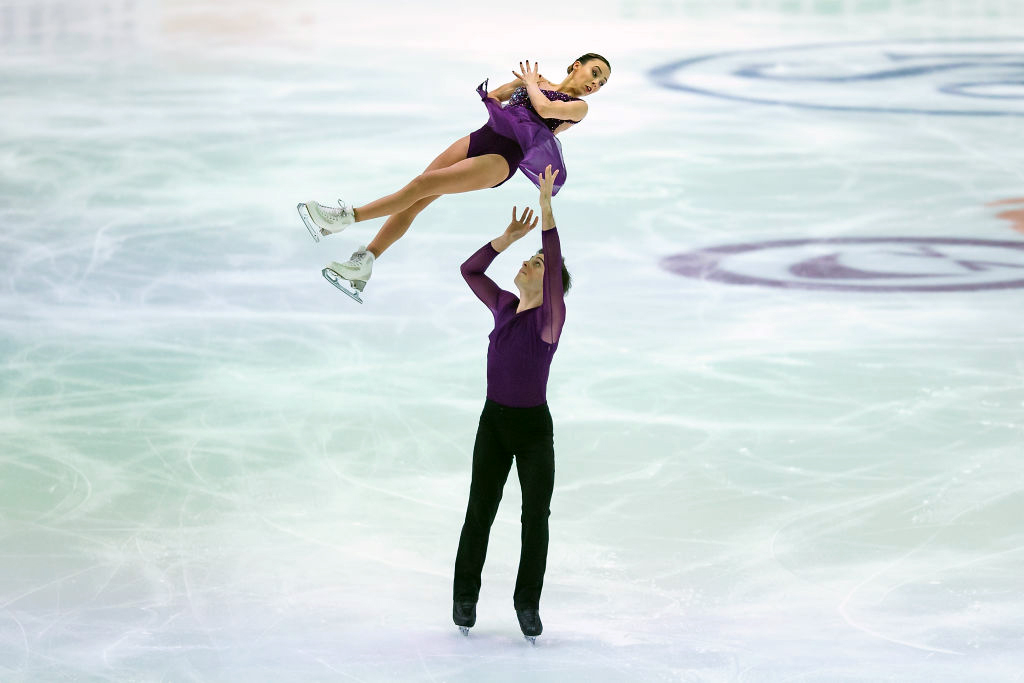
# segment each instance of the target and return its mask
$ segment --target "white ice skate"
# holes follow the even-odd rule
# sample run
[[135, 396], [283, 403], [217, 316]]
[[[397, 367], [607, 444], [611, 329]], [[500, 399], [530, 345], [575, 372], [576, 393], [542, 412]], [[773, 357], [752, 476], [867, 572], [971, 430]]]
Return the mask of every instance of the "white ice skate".
[[349, 260], [344, 263], [332, 262], [323, 268], [322, 273], [325, 278], [338, 289], [359, 303], [364, 303], [360, 295], [372, 273], [372, 267], [374, 260], [373, 254], [367, 250], [365, 246], [360, 246], [358, 250], [352, 254]]
[[319, 242], [320, 237], [340, 232], [350, 225], [355, 222], [354, 217], [354, 209], [340, 200], [338, 208], [321, 205], [314, 201], [297, 204], [297, 210], [314, 241]]

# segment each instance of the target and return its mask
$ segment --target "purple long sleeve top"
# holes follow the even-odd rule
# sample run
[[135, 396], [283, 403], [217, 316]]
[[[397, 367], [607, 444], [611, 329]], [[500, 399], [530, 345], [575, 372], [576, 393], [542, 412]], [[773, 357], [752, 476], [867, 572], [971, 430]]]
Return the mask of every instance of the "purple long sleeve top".
[[494, 327], [490, 334], [487, 358], [487, 398], [509, 407], [531, 407], [546, 403], [546, 388], [551, 363], [565, 319], [565, 309], [562, 284], [562, 256], [556, 228], [542, 231], [544, 265], [542, 305], [516, 313], [520, 300], [515, 294], [502, 289], [484, 273], [498, 253], [488, 242], [461, 265], [462, 275], [478, 298], [489, 308], [494, 318]]

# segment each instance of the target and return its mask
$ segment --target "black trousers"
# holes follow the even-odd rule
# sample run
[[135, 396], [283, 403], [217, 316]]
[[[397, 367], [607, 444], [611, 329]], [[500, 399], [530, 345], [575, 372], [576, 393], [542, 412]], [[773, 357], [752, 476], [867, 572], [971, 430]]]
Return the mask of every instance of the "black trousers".
[[549, 509], [554, 480], [553, 426], [547, 404], [528, 408], [507, 407], [487, 399], [482, 412], [474, 446], [470, 495], [456, 559], [453, 592], [455, 601], [477, 603], [489, 534], [514, 457], [522, 491], [522, 546], [517, 580], [513, 598], [516, 609], [538, 608], [547, 558]]

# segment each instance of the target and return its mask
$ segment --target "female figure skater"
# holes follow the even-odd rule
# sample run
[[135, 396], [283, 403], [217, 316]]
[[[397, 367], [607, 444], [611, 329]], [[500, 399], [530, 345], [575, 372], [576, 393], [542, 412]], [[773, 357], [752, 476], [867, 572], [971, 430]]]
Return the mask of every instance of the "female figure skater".
[[474, 444], [470, 495], [455, 564], [453, 598], [453, 619], [465, 635], [474, 623], [489, 533], [514, 456], [522, 491], [522, 550], [514, 596], [514, 605], [523, 635], [532, 642], [543, 631], [538, 609], [547, 557], [549, 508], [554, 479], [553, 425], [546, 401], [546, 388], [550, 366], [565, 318], [564, 296], [572, 283], [563, 263], [551, 207], [551, 197], [558, 172], [549, 165], [539, 177], [543, 248], [523, 264], [514, 279], [520, 296], [501, 289], [483, 272], [498, 254], [533, 229], [538, 222], [529, 208], [518, 219], [514, 207], [512, 220], [503, 234], [482, 247], [461, 266], [462, 275], [476, 295], [492, 312], [494, 319], [487, 355], [487, 395]]
[[606, 59], [593, 52], [582, 56], [567, 68], [567, 77], [557, 85], [540, 76], [537, 64], [521, 63], [515, 80], [487, 93], [485, 81], [477, 91], [488, 110], [489, 120], [483, 127], [453, 143], [420, 174], [398, 191], [363, 206], [352, 208], [339, 200], [340, 208], [327, 207], [313, 201], [298, 205], [298, 211], [313, 239], [339, 232], [353, 223], [388, 215], [387, 220], [367, 247], [360, 247], [346, 263], [331, 262], [323, 271], [329, 281], [357, 301], [371, 273], [374, 260], [403, 235], [420, 212], [441, 195], [472, 191], [502, 185], [519, 169], [537, 185], [539, 174], [550, 164], [560, 175], [552, 191], [555, 195], [567, 176], [557, 135], [584, 119], [589, 108], [583, 98], [599, 91], [607, 82], [611, 67]]

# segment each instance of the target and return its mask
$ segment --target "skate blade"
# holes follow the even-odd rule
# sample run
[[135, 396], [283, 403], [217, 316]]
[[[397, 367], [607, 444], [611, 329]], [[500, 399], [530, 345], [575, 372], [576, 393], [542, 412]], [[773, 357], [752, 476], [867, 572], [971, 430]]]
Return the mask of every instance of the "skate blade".
[[469, 627], [464, 626], [460, 626], [458, 627], [463, 636], [467, 636], [468, 638], [469, 632]]
[[[363, 301], [359, 295], [365, 285], [365, 281], [359, 281], [359, 283], [351, 283], [340, 276], [337, 272], [330, 268], [325, 267], [322, 271], [323, 277], [340, 291], [362, 305]], [[351, 290], [345, 285], [350, 284], [358, 290]]]
[[536, 636], [528, 636], [524, 635], [524, 639], [528, 641], [532, 645], [536, 646]]
[[320, 229], [313, 221], [309, 213], [305, 203], [299, 203], [296, 208], [304, 224], [315, 242], [320, 242]]

